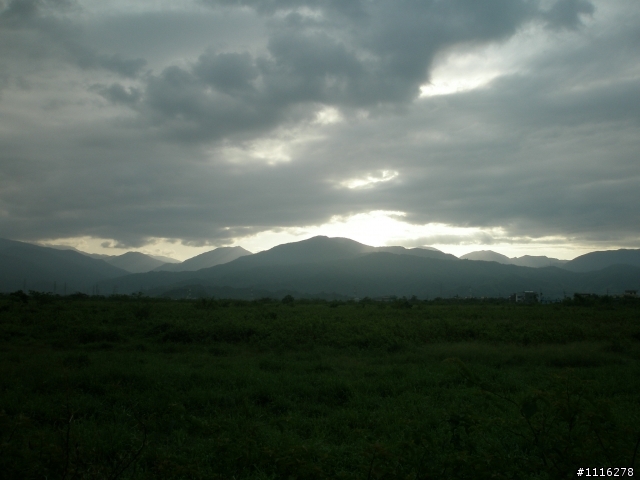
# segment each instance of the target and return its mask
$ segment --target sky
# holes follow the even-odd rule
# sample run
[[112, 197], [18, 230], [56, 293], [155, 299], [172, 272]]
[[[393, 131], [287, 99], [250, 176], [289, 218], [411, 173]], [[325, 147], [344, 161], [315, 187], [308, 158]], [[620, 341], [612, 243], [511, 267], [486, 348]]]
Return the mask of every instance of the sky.
[[458, 255], [477, 250], [493, 250], [509, 256], [542, 255], [570, 259], [592, 250], [640, 247], [640, 5], [637, 0], [141, 0], [0, 0], [0, 238], [70, 246], [94, 253], [119, 254], [132, 250], [184, 259], [217, 247], [240, 245], [254, 252], [319, 235], [347, 237], [371, 245], [430, 246]]

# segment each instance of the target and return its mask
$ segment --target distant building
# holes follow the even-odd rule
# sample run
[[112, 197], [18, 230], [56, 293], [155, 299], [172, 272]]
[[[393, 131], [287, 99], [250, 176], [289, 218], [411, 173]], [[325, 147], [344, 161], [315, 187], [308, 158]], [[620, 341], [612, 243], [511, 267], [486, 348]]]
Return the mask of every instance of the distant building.
[[539, 302], [539, 293], [532, 291], [525, 291], [519, 292], [510, 295], [509, 300], [514, 303], [520, 303], [531, 304]]
[[625, 290], [624, 296], [627, 297], [637, 297], [637, 290]]

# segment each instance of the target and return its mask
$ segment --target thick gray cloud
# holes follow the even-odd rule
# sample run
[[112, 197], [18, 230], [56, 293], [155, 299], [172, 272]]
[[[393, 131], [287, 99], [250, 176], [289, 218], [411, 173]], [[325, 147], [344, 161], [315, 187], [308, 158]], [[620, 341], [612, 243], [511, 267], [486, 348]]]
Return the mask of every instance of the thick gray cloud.
[[93, 90], [105, 98], [105, 99], [114, 104], [134, 105], [140, 99], [141, 95], [140, 90], [133, 88], [127, 89], [117, 82], [109, 86], [99, 85], [94, 85]]
[[3, 57], [12, 56], [27, 56], [30, 60], [57, 59], [70, 62], [84, 69], [103, 69], [127, 77], [136, 77], [147, 62], [141, 58], [130, 59], [119, 53], [110, 54], [102, 53], [84, 45], [77, 26], [65, 19], [64, 14], [75, 12], [80, 6], [73, 0], [12, 0], [0, 12], [0, 39], [4, 40], [4, 46], [0, 48]]
[[[640, 16], [632, 1], [590, 2], [584, 0], [328, 1], [189, 1], [179, 8], [141, 7], [133, 13], [115, 7], [97, 15], [83, 1], [13, 1], [0, 5], [0, 64], [4, 72], [0, 113], [0, 236], [35, 240], [85, 235], [113, 239], [123, 245], [140, 246], [157, 237], [178, 239], [189, 244], [220, 244], [264, 230], [320, 224], [333, 217], [377, 210], [403, 211], [415, 225], [434, 222], [463, 227], [502, 228], [504, 235], [476, 234], [477, 243], [526, 242], [543, 236], [559, 236], [574, 242], [640, 246], [638, 168], [640, 104]], [[435, 69], [453, 55], [476, 54], [489, 46], [505, 65], [486, 86], [453, 94], [419, 97], [422, 85], [434, 80]], [[345, 181], [379, 175], [382, 170], [397, 172], [397, 177], [366, 188], [345, 188]], [[433, 235], [430, 241], [465, 242], [464, 237]], [[321, 121], [329, 106], [337, 122]], [[495, 46], [514, 44], [513, 51]]]
[[588, 0], [558, 0], [548, 11], [544, 12], [544, 17], [552, 28], [576, 28], [582, 24], [580, 15], [593, 15], [595, 8]]
[[[344, 108], [373, 108], [383, 105], [404, 105], [417, 97], [435, 55], [443, 49], [465, 42], [479, 43], [499, 40], [511, 36], [524, 22], [551, 15], [528, 0], [511, 0], [431, 2], [405, 0], [400, 2], [345, 2], [352, 7], [345, 8], [331, 2], [240, 2], [264, 14], [282, 13], [270, 19], [265, 53], [254, 55], [244, 52], [218, 52], [208, 49], [189, 69], [171, 65], [149, 79], [143, 109], [154, 124], [164, 124], [171, 133], [189, 140], [217, 139], [235, 134], [263, 132], [285, 122], [295, 122], [314, 113], [318, 104], [338, 106]], [[583, 3], [563, 3], [562, 12], [573, 10], [575, 18], [584, 8]], [[320, 10], [318, 16], [301, 14], [299, 10], [303, 6]], [[574, 26], [573, 17], [565, 15], [569, 26]], [[239, 3], [235, 2], [208, 2], [214, 5]], [[554, 16], [554, 26], [563, 24]]]

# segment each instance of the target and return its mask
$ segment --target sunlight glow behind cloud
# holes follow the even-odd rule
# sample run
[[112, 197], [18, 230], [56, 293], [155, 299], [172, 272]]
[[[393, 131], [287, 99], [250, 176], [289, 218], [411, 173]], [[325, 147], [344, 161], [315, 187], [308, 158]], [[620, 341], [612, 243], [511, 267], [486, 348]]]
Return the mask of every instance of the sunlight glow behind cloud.
[[279, 141], [275, 139], [263, 139], [254, 142], [244, 148], [235, 146], [231, 146], [221, 149], [222, 156], [229, 162], [236, 164], [242, 164], [258, 162], [272, 165], [289, 162], [291, 161], [291, 156], [289, 150], [289, 145], [285, 142]]
[[350, 189], [355, 189], [366, 188], [371, 187], [378, 183], [387, 182], [392, 180], [398, 177], [399, 173], [397, 171], [387, 170], [382, 170], [376, 175], [368, 175], [363, 178], [358, 178], [347, 180], [341, 183], [341, 185]]
[[489, 57], [486, 51], [461, 54], [452, 53], [433, 69], [429, 83], [420, 86], [420, 97], [427, 97], [460, 93], [484, 87], [494, 79], [505, 73], [504, 66], [497, 63], [504, 60], [502, 56], [494, 56]]
[[337, 123], [343, 121], [342, 115], [338, 109], [331, 107], [325, 107], [317, 113], [315, 123], [322, 125], [327, 125]]
[[378, 210], [346, 216], [335, 216], [325, 224], [303, 228], [286, 228], [268, 231], [247, 237], [237, 239], [234, 244], [255, 252], [271, 248], [279, 244], [300, 241], [319, 235], [348, 238], [370, 246], [404, 246], [409, 248], [430, 246], [458, 256], [477, 250], [493, 250], [511, 257], [529, 254], [542, 255], [564, 259], [569, 259], [593, 250], [592, 246], [574, 246], [567, 248], [567, 238], [553, 237], [536, 239], [520, 238], [510, 239], [503, 228], [456, 227], [439, 223], [417, 225], [405, 222], [406, 213], [399, 211], [388, 211]]

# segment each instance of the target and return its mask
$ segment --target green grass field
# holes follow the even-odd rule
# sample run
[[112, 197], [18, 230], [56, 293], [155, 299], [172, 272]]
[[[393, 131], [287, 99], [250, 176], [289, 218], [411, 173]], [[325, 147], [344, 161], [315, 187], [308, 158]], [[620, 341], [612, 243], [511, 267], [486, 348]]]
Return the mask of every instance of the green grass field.
[[62, 298], [44, 295], [25, 297], [0, 296], [0, 478], [46, 479], [312, 479], [319, 478], [370, 479], [482, 478], [537, 479], [572, 478], [579, 467], [636, 467], [640, 452], [640, 305], [616, 300], [588, 305], [565, 304], [524, 306], [495, 303], [396, 302], [392, 304], [204, 301], [169, 301], [140, 298]]

